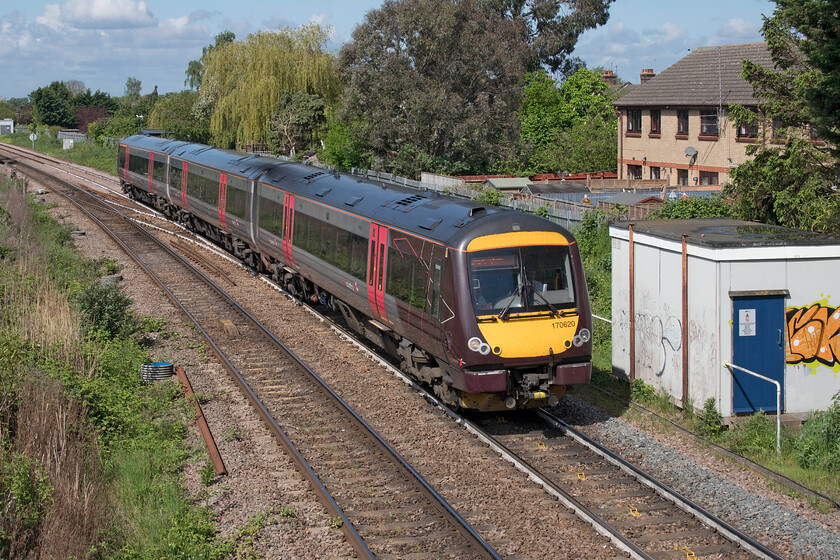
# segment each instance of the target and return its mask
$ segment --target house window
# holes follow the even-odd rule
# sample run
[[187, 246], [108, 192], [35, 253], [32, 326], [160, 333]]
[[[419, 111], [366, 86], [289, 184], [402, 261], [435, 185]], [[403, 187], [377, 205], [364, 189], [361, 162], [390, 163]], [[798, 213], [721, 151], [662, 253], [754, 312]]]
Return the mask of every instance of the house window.
[[628, 165], [628, 177], [631, 179], [642, 179], [642, 165]]
[[705, 172], [701, 171], [699, 174], [699, 181], [701, 185], [715, 185], [719, 184], [718, 176], [718, 172]]
[[785, 132], [781, 116], [775, 116], [772, 120], [772, 135], [774, 139], [783, 139], [785, 136]]
[[683, 186], [688, 185], [688, 170], [682, 169], [677, 169], [677, 184]]
[[650, 134], [661, 134], [661, 110], [650, 110]]
[[718, 119], [717, 110], [701, 110], [700, 113], [701, 128], [700, 133], [701, 136], [718, 136]]
[[642, 114], [641, 110], [628, 110], [627, 127], [627, 132], [632, 133], [641, 133], [641, 128]]
[[753, 123], [747, 123], [739, 124], [737, 128], [737, 138], [742, 139], [748, 139], [757, 138], [758, 134], [758, 126], [757, 121]]
[[677, 135], [689, 135], [689, 112], [686, 110], [677, 110]]
[[650, 179], [655, 180], [657, 180], [661, 178], [661, 168], [659, 167], [650, 167]]

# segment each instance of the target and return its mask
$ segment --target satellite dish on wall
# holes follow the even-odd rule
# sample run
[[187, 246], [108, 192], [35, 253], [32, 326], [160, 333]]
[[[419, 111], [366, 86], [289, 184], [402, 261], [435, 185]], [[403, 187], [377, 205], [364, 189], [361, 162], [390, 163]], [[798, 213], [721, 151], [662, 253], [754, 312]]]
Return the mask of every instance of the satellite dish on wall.
[[685, 148], [685, 156], [690, 157], [690, 161], [689, 165], [693, 165], [696, 161], [697, 155], [698, 153], [697, 149], [692, 146], [688, 146], [690, 147]]

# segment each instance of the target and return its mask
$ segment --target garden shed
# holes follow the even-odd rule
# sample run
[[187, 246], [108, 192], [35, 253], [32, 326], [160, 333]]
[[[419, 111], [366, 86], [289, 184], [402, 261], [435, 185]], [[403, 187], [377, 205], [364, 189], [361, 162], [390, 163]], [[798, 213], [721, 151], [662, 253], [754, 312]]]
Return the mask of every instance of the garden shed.
[[6, 135], [14, 133], [14, 123], [13, 119], [9, 118], [0, 119], [0, 135]]
[[669, 395], [676, 403], [701, 408], [708, 398], [714, 398], [723, 417], [759, 411], [777, 411], [777, 386], [752, 374], [758, 374], [779, 383], [782, 413], [801, 415], [828, 408], [840, 387], [840, 239], [810, 232], [731, 219], [697, 219], [693, 220], [648, 220], [612, 224], [610, 231], [612, 246], [612, 361], [614, 373], [629, 379], [640, 379]]

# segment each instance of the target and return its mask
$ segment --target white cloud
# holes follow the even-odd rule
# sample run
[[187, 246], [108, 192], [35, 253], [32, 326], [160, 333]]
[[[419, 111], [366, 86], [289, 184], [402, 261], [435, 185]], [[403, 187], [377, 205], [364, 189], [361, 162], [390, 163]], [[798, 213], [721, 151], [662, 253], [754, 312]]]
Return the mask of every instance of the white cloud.
[[158, 21], [149, 10], [145, 1], [127, 0], [68, 0], [63, 4], [46, 4], [45, 9], [45, 14], [37, 18], [35, 22], [46, 26], [56, 31], [66, 27], [78, 29], [120, 29], [150, 27], [157, 25]]
[[756, 22], [738, 18], [734, 18], [725, 22], [723, 26], [713, 35], [708, 39], [707, 46], [711, 46], [749, 42], [763, 41], [760, 31], [760, 25]]

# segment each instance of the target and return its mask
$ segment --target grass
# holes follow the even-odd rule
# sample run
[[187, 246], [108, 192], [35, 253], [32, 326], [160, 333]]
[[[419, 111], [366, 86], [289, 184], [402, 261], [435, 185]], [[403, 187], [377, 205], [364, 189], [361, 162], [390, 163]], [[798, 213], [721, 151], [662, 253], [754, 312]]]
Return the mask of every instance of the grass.
[[[64, 150], [62, 141], [56, 138], [49, 138], [39, 134], [39, 138], [34, 143], [34, 149], [40, 152], [116, 175], [116, 146], [100, 146], [90, 145], [84, 142], [76, 142], [72, 149]], [[17, 134], [0, 136], [0, 141], [14, 145], [31, 149], [33, 145], [27, 134]]]
[[[253, 557], [255, 531], [269, 522], [266, 518], [250, 524], [231, 539], [219, 538], [209, 511], [187, 495], [180, 476], [188, 462], [206, 460], [205, 451], [187, 447], [185, 422], [190, 412], [175, 383], [142, 384], [139, 365], [151, 358], [142, 343], [148, 328], [161, 329], [165, 325], [159, 319], [134, 317], [120, 297], [84, 298], [97, 277], [115, 267], [107, 260], [84, 261], [71, 249], [69, 228], [52, 220], [44, 206], [29, 204], [20, 182], [0, 176], [0, 295], [3, 303], [0, 319], [0, 487], [0, 496], [15, 496], [13, 502], [0, 501], [0, 557], [39, 557], [104, 559], [203, 558]], [[112, 321], [105, 329], [103, 316]]]

